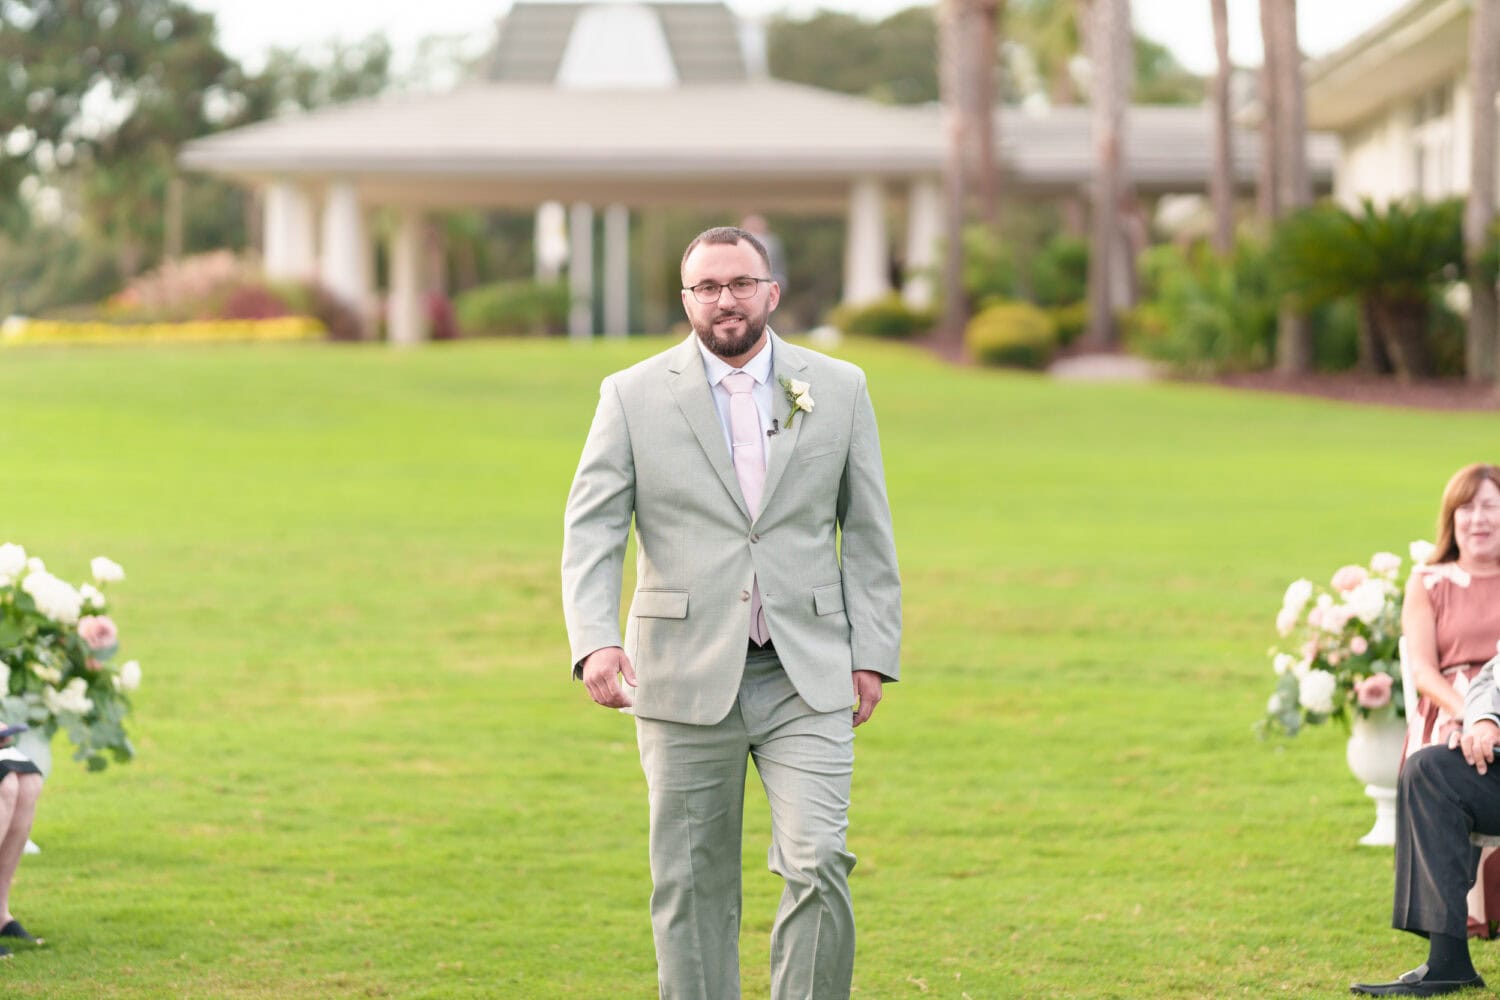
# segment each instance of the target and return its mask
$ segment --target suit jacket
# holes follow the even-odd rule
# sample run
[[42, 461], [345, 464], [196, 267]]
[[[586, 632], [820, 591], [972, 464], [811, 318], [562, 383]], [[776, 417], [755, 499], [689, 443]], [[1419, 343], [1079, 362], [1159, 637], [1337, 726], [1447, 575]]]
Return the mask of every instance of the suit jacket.
[[[869, 668], [892, 680], [899, 679], [900, 585], [876, 424], [863, 373], [851, 364], [787, 344], [772, 332], [775, 415], [784, 426], [767, 440], [767, 474], [760, 514], [752, 520], [740, 489], [695, 337], [606, 379], [566, 506], [562, 565], [563, 601], [575, 678], [586, 655], [604, 646], [623, 646], [637, 673], [635, 712], [643, 718], [711, 725], [726, 716], [737, 695], [746, 655], [752, 583], [758, 579], [767, 626], [784, 668], [802, 698], [816, 711], [833, 711], [854, 704], [851, 670]], [[637, 542], [636, 585], [622, 642], [619, 626], [623, 560], [633, 516]], [[778, 385], [781, 377], [807, 381], [816, 407], [784, 427], [790, 407]]]
[[1464, 727], [1466, 731], [1472, 729], [1477, 722], [1488, 719], [1500, 726], [1500, 691], [1497, 691], [1495, 676], [1496, 663], [1500, 661], [1499, 655], [1485, 664], [1480, 673], [1475, 676], [1465, 694]]

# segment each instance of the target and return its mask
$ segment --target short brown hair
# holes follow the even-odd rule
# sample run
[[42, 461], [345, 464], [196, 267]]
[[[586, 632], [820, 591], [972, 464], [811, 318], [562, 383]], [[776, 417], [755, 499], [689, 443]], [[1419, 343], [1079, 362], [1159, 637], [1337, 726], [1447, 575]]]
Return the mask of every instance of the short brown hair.
[[1444, 489], [1437, 524], [1437, 536], [1433, 553], [1428, 562], [1434, 564], [1455, 561], [1459, 555], [1454, 526], [1454, 515], [1457, 508], [1471, 501], [1486, 480], [1500, 486], [1500, 467], [1491, 464], [1475, 463], [1464, 467], [1454, 474]]
[[685, 268], [686, 261], [692, 252], [701, 244], [726, 245], [736, 245], [741, 242], [749, 243], [760, 257], [769, 276], [771, 266], [767, 249], [757, 237], [742, 228], [729, 226], [711, 228], [702, 232], [689, 243], [684, 251], [679, 269]]

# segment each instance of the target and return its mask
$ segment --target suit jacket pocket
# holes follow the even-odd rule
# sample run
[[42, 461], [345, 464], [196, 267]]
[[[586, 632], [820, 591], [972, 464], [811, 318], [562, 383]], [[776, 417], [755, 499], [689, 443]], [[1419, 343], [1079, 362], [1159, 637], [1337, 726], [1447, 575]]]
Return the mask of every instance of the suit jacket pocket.
[[689, 592], [674, 590], [641, 590], [636, 592], [631, 609], [632, 616], [650, 618], [683, 619], [687, 617]]
[[844, 611], [845, 607], [843, 591], [841, 582], [812, 589], [816, 615], [822, 616]]
[[800, 462], [808, 462], [831, 455], [843, 453], [843, 443], [841, 437], [835, 436], [830, 439], [822, 440], [812, 444], [804, 444], [799, 450], [797, 457]]

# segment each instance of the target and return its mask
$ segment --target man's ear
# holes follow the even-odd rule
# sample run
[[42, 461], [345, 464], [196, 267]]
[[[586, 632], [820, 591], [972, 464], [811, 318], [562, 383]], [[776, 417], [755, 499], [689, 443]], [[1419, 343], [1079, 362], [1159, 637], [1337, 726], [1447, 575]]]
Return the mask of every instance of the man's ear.
[[768, 298], [768, 311], [774, 311], [779, 303], [780, 291], [779, 283], [772, 281], [771, 288]]

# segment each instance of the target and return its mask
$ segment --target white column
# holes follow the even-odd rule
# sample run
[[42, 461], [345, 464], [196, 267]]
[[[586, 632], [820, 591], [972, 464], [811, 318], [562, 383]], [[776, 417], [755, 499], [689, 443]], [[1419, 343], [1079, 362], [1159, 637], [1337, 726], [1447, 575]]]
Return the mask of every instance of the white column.
[[288, 182], [275, 182], [266, 189], [264, 200], [264, 267], [267, 277], [274, 279], [303, 280], [315, 276], [317, 268], [312, 200], [304, 188]]
[[425, 290], [423, 259], [425, 221], [421, 212], [415, 209], [402, 209], [390, 247], [390, 287], [388, 301], [388, 337], [392, 344], [406, 346], [417, 344], [428, 339], [425, 305]]
[[575, 203], [570, 209], [569, 260], [569, 279], [570, 293], [569, 334], [571, 338], [585, 339], [593, 337], [593, 209], [588, 203]]
[[368, 314], [370, 292], [369, 266], [372, 258], [362, 211], [355, 189], [349, 183], [336, 183], [327, 190], [323, 213], [320, 277], [325, 287], [358, 311], [363, 318]]
[[629, 233], [630, 217], [629, 210], [625, 205], [613, 204], [606, 208], [604, 219], [604, 334], [610, 337], [623, 337], [629, 333]]
[[938, 178], [920, 178], [913, 181], [909, 195], [907, 234], [906, 265], [902, 296], [907, 305], [915, 309], [926, 309], [934, 303], [934, 269], [937, 263], [937, 248], [942, 229], [942, 194]]
[[880, 298], [890, 292], [888, 269], [888, 240], [882, 187], [877, 179], [865, 177], [855, 180], [851, 188], [847, 225], [843, 301], [848, 304], [863, 304]]
[[534, 223], [534, 254], [536, 279], [540, 282], [554, 282], [560, 277], [562, 267], [568, 258], [567, 210], [560, 202], [546, 202], [536, 208]]

